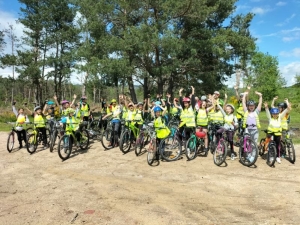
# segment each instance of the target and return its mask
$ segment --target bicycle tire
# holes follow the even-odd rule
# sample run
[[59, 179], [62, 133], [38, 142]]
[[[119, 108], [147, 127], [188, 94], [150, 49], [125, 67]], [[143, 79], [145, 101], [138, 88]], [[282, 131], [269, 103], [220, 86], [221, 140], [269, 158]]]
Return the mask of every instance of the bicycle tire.
[[86, 150], [88, 148], [89, 144], [89, 140], [90, 140], [88, 131], [86, 130], [84, 130], [81, 132], [80, 145], [81, 150]]
[[245, 166], [249, 167], [255, 164], [257, 160], [258, 156], [258, 149], [256, 144], [254, 140], [249, 136], [248, 136], [245, 144], [246, 146], [246, 151], [244, 148], [244, 141], [245, 135], [241, 140], [239, 150], [239, 154], [240, 162]]
[[34, 128], [30, 127], [26, 129], [26, 134], [28, 135], [32, 134], [33, 130], [33, 129]]
[[258, 147], [259, 155], [262, 156], [264, 155], [264, 148], [265, 138], [262, 138], [260, 141], [260, 143]]
[[101, 138], [101, 143], [105, 150], [108, 150], [113, 148], [114, 147], [114, 143], [113, 142], [111, 146], [109, 146], [109, 144], [111, 139], [112, 129], [110, 128], [108, 128], [102, 133]]
[[217, 144], [215, 151], [214, 149], [213, 158], [215, 165], [219, 166], [223, 164], [225, 162], [227, 154], [227, 150], [226, 143], [224, 140], [220, 140], [218, 146]]
[[130, 138], [131, 140], [130, 130], [127, 130], [127, 129], [123, 131], [120, 137], [119, 147], [122, 153], [125, 154], [129, 152], [131, 148], [131, 142]]
[[196, 158], [197, 156], [197, 140], [195, 135], [192, 135], [188, 140], [186, 143], [186, 149], [185, 153], [188, 160], [192, 160]]
[[72, 150], [72, 141], [70, 136], [68, 135], [64, 135], [59, 139], [58, 146], [58, 154], [60, 158], [64, 161], [66, 160], [70, 157]]
[[56, 130], [55, 130], [50, 137], [50, 145], [49, 143], [50, 152], [53, 152], [57, 136], [58, 131]]
[[139, 156], [140, 155], [143, 148], [144, 148], [148, 138], [143, 131], [141, 131], [138, 136], [136, 142], [135, 148], [135, 152], [136, 156]]
[[198, 155], [202, 156], [203, 157], [207, 157], [209, 150], [208, 152], [208, 148], [205, 152], [204, 148], [205, 150], [204, 143], [204, 139], [203, 142], [199, 144], [197, 141], [197, 149]]
[[50, 142], [51, 133], [49, 128], [46, 128], [46, 133], [47, 143], [49, 146]]
[[174, 136], [176, 137], [168, 137], [160, 141], [159, 151], [162, 158], [168, 162], [174, 161], [178, 160], [178, 159], [182, 153], [181, 141], [180, 141], [178, 137]]
[[288, 140], [286, 143], [287, 151], [288, 149], [288, 153], [289, 157], [288, 155], [288, 160], [293, 164], [295, 163], [296, 159], [295, 149], [293, 144], [292, 140]]
[[157, 148], [156, 143], [156, 139], [152, 139], [150, 142], [150, 143], [147, 155], [147, 161], [148, 165], [150, 165], [151, 166], [155, 160], [156, 158], [156, 154]]
[[276, 148], [275, 144], [269, 143], [267, 157], [267, 163], [266, 161], [267, 165], [269, 165], [271, 167], [273, 166], [276, 160]]
[[34, 134], [30, 134], [27, 139], [27, 146], [26, 146], [28, 153], [33, 154], [35, 151], [36, 153], [37, 145], [38, 145], [37, 140], [37, 136]]
[[7, 149], [9, 153], [11, 153], [13, 149], [15, 140], [15, 136], [13, 131], [9, 133], [7, 141]]
[[91, 122], [89, 126], [91, 130], [92, 129], [94, 131], [100, 132], [101, 130], [101, 128], [100, 128], [98, 123], [101, 123], [97, 120], [95, 120]]

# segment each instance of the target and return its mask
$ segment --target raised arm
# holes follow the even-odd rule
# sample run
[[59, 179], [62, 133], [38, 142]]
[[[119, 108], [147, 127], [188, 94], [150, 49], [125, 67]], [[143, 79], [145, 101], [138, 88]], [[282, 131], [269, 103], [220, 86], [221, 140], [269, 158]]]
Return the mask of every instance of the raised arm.
[[268, 103], [266, 102], [264, 103], [266, 114], [266, 115], [269, 121], [271, 119], [270, 110], [269, 112]]
[[278, 96], [275, 96], [272, 101], [271, 106], [273, 109], [274, 107], [275, 102], [278, 98]]
[[15, 107], [16, 102], [14, 101], [12, 105], [12, 110], [16, 117], [17, 115], [18, 117], [18, 112]]
[[71, 104], [70, 103], [70, 107], [73, 106], [77, 97], [77, 95], [75, 93], [73, 96], [73, 100]]
[[260, 113], [262, 105], [262, 94], [261, 93], [256, 91], [255, 94], [257, 94], [259, 96], [259, 100], [258, 104], [257, 109]]

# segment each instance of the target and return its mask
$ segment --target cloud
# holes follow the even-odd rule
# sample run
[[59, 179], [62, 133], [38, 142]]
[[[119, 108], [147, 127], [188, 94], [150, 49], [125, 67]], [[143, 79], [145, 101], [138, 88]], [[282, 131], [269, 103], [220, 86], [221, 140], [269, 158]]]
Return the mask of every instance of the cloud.
[[292, 14], [291, 16], [284, 20], [284, 22], [276, 24], [278, 25], [276, 26], [283, 26], [289, 23], [296, 15], [297, 14]]
[[270, 12], [270, 9], [266, 7], [267, 8], [255, 7], [253, 8], [252, 8], [251, 12], [255, 14], [262, 15], [268, 12], [269, 10]]
[[278, 2], [277, 1], [276, 6], [283, 6], [287, 4], [286, 2], [280, 2], [282, 1]]
[[281, 56], [286, 57], [300, 57], [300, 48], [295, 48], [291, 51], [282, 51], [278, 54]]
[[295, 84], [295, 77], [296, 75], [300, 75], [300, 61], [294, 61], [296, 62], [292, 62], [286, 65], [280, 65], [279, 68], [280, 72], [282, 76], [283, 77], [284, 77], [287, 82], [287, 86], [291, 86], [291, 85]]

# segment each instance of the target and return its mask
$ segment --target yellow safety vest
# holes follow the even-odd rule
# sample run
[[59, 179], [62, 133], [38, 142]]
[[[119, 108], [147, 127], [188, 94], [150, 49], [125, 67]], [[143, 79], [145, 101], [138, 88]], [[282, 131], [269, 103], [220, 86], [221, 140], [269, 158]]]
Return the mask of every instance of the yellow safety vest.
[[181, 122], [179, 126], [179, 127], [183, 127], [181, 126], [186, 125], [188, 127], [194, 127], [196, 126], [195, 119], [195, 115], [193, 109], [191, 107], [188, 109], [183, 109], [180, 116]]
[[172, 107], [171, 110], [171, 114], [173, 115], [178, 114], [178, 110], [179, 112], [178, 108], [174, 107]]
[[137, 110], [135, 116], [134, 115], [134, 120], [140, 121], [136, 123], [140, 124], [143, 124], [144, 120], [143, 122], [142, 113], [142, 111], [141, 110]]
[[239, 119], [244, 118], [244, 112], [242, 103], [239, 103], [238, 107], [236, 112], [237, 112], [236, 116], [238, 120]]
[[[249, 112], [247, 110], [244, 115], [243, 126], [243, 128], [246, 128], [246, 124], [248, 116], [249, 116]], [[254, 112], [256, 123], [256, 127], [259, 128], [261, 127], [259, 119], [259, 117], [256, 112]]]
[[26, 116], [24, 115], [18, 115], [16, 123], [16, 126], [22, 126], [23, 122], [24, 124], [26, 120]]
[[134, 111], [128, 110], [126, 114], [126, 116], [125, 120], [131, 120], [129, 121], [134, 120], [134, 117], [136, 112]]
[[69, 117], [66, 118], [66, 125], [67, 123], [66, 130], [69, 131], [75, 131], [79, 129], [79, 123], [77, 119], [73, 116], [71, 118]]
[[211, 122], [216, 123], [218, 123], [223, 124], [224, 122], [224, 118], [222, 113], [219, 109], [219, 111], [216, 112], [216, 111], [210, 115], [210, 118]]
[[82, 103], [80, 110], [78, 114], [80, 115], [76, 117], [78, 117], [82, 116], [86, 117], [89, 116], [88, 105], [89, 104], [83, 105]]
[[40, 128], [45, 127], [45, 123], [44, 119], [42, 115], [35, 114], [34, 119], [34, 123], [35, 123], [37, 128]]
[[225, 124], [232, 125], [233, 119], [234, 119], [234, 115], [232, 114], [228, 115], [226, 115], [224, 116], [224, 120]]
[[271, 118], [269, 123], [268, 130], [269, 133], [273, 133], [277, 136], [281, 135], [282, 129], [281, 125], [281, 121], [278, 117], [278, 119], [275, 119]]
[[169, 129], [162, 120], [162, 119], [161, 115], [160, 117], [156, 118], [154, 122], [154, 126], [156, 133], [157, 138], [161, 139], [165, 138], [170, 134], [170, 130]]
[[207, 113], [205, 109], [200, 109], [198, 110], [197, 119], [197, 125], [202, 126], [207, 126], [208, 124], [208, 117]]
[[[288, 130], [288, 125], [287, 121], [288, 117], [288, 114], [286, 114], [281, 120], [281, 126], [283, 130]], [[279, 115], [280, 117], [282, 113], [279, 113]]]
[[117, 107], [116, 107], [111, 108], [113, 109], [112, 114], [113, 119], [120, 119], [120, 114], [118, 109], [117, 111]]

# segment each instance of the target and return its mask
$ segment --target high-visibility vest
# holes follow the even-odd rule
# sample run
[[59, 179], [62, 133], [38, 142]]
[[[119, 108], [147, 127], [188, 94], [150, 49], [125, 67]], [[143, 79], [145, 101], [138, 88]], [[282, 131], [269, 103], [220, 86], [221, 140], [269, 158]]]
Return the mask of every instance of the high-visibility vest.
[[17, 126], [21, 126], [24, 122], [25, 124], [26, 118], [26, 116], [24, 115], [19, 114], [17, 118], [16, 125]]
[[144, 120], [143, 122], [142, 112], [143, 113], [141, 110], [137, 110], [135, 116], [134, 115], [134, 120], [138, 121], [140, 121], [136, 123], [140, 124], [143, 124]]
[[82, 105], [84, 104], [82, 104], [79, 112], [77, 117], [83, 116], [84, 117], [90, 116], [89, 115], [88, 104]]
[[224, 120], [225, 124], [232, 125], [233, 119], [234, 121], [234, 115], [232, 114], [227, 115], [227, 113], [224, 117]]
[[224, 122], [224, 117], [221, 111], [219, 109], [219, 111], [212, 113], [210, 117], [211, 122], [216, 123], [218, 123], [223, 124]]
[[279, 118], [277, 119], [271, 118], [269, 122], [268, 131], [269, 133], [273, 133], [277, 136], [281, 135], [282, 130], [281, 123], [281, 119]]
[[117, 105], [116, 107], [112, 107], [113, 111], [112, 112], [112, 119], [120, 119], [120, 109], [117, 108]]
[[[281, 126], [283, 130], [288, 130], [288, 125], [287, 121], [288, 117], [288, 114], [286, 114], [281, 120]], [[279, 113], [279, 115], [280, 117], [282, 113]]]
[[177, 107], [172, 107], [171, 110], [171, 114], [173, 115], [178, 114], [179, 111]]
[[186, 125], [188, 127], [194, 127], [196, 126], [195, 119], [195, 115], [193, 110], [191, 106], [190, 108], [186, 109], [183, 109], [180, 116], [181, 122], [179, 126], [182, 127], [184, 125]]
[[[255, 112], [253, 112], [255, 116], [256, 123], [256, 127], [259, 128], [261, 127], [258, 114]], [[247, 110], [244, 115], [243, 126], [243, 128], [246, 128], [246, 124], [248, 116], [249, 116], [249, 112]], [[249, 125], [251, 125], [250, 123]]]
[[71, 117], [67, 117], [66, 120], [66, 124], [69, 126], [66, 126], [66, 130], [73, 131], [75, 131], [79, 129], [79, 124], [77, 119], [73, 116]]
[[197, 119], [197, 125], [202, 126], [207, 126], [208, 124], [208, 117], [207, 113], [205, 109], [200, 109], [198, 110]]
[[161, 116], [160, 116], [154, 120], [154, 126], [156, 133], [157, 138], [161, 138], [159, 139], [166, 138], [170, 133], [170, 131], [163, 121]]
[[239, 119], [244, 118], [244, 112], [242, 103], [239, 103], [238, 107], [236, 112], [237, 112], [236, 116], [238, 120]]
[[135, 111], [128, 110], [127, 113], [125, 120], [130, 120], [130, 121], [134, 120], [134, 117], [136, 113]]
[[35, 123], [37, 128], [40, 128], [45, 127], [45, 123], [44, 119], [42, 115], [35, 114], [34, 117], [34, 123]]

